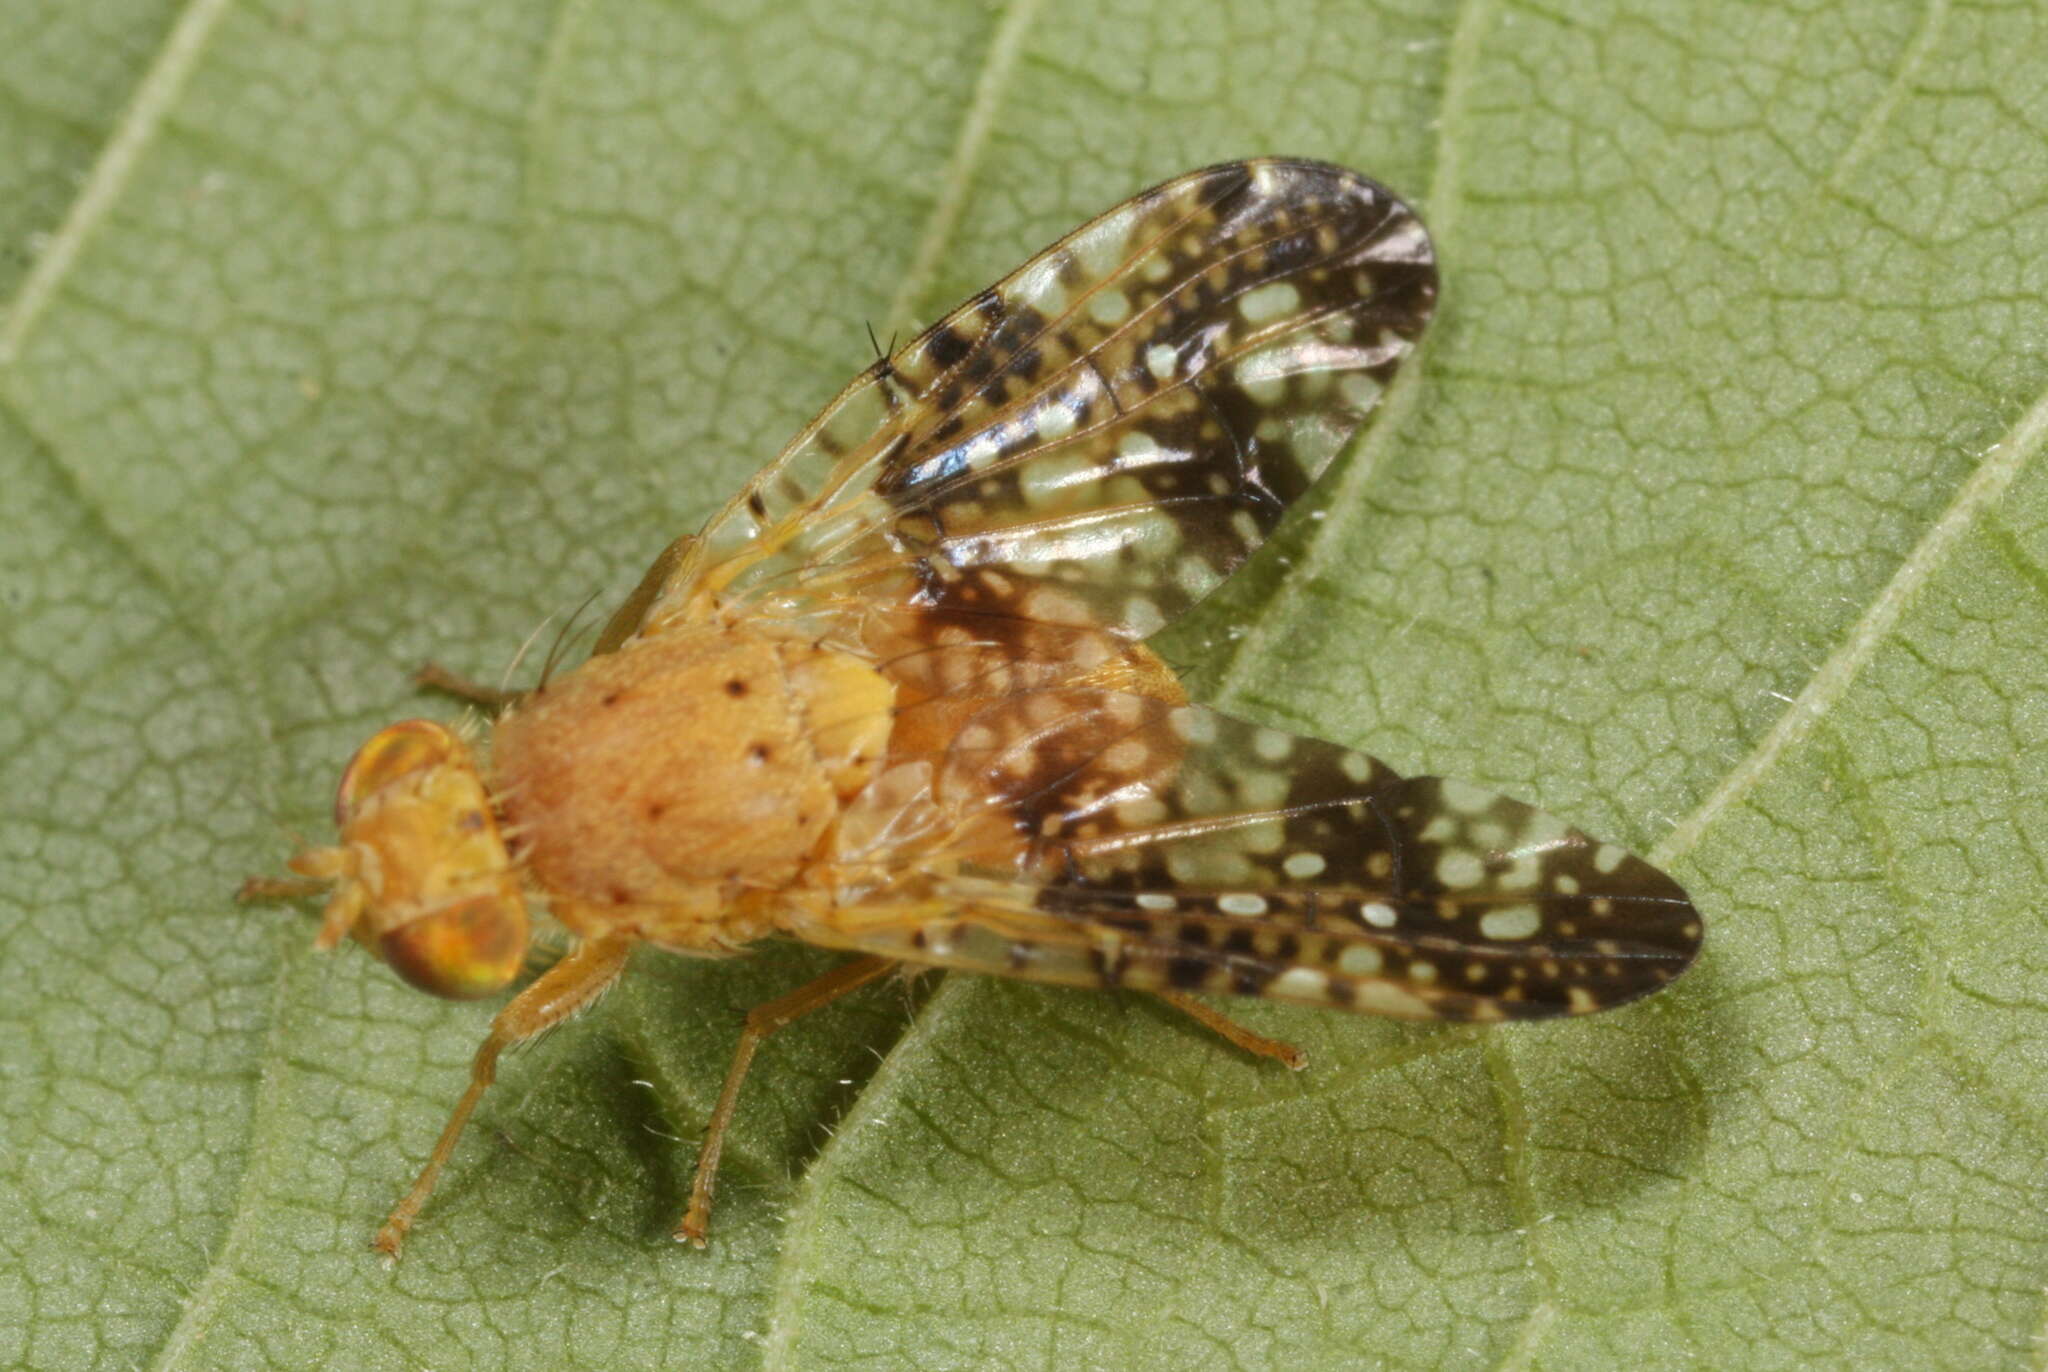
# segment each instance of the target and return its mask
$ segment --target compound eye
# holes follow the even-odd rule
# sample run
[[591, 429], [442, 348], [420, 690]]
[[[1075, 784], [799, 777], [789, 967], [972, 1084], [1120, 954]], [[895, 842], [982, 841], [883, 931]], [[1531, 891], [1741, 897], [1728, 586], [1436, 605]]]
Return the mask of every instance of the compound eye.
[[433, 721], [414, 719], [397, 722], [379, 731], [360, 747], [343, 773], [336, 796], [336, 826], [344, 828], [364, 801], [381, 789], [404, 776], [467, 758], [467, 749], [451, 730]]
[[511, 982], [523, 966], [529, 935], [529, 920], [522, 902], [509, 892], [478, 896], [410, 921], [383, 934], [378, 940], [378, 953], [409, 985], [448, 999], [474, 999], [494, 994]]

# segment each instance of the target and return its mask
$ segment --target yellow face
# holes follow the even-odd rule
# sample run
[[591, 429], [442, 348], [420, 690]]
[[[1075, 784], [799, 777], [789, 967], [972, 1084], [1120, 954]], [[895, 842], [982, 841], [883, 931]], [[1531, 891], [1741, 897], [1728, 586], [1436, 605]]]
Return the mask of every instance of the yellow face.
[[364, 744], [344, 771], [335, 804], [340, 846], [303, 851], [288, 863], [300, 875], [334, 881], [316, 946], [329, 948], [351, 934], [414, 986], [440, 996], [462, 999], [486, 996], [507, 986], [523, 965], [530, 929], [525, 902], [480, 773], [468, 746], [448, 728], [428, 721], [410, 720], [388, 726]]

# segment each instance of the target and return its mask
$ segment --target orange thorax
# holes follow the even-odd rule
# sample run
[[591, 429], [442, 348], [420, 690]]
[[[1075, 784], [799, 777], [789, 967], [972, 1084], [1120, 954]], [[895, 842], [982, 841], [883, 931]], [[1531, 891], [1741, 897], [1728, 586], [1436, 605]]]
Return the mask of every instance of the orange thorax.
[[889, 739], [893, 687], [857, 657], [765, 626], [678, 625], [599, 656], [521, 701], [496, 724], [491, 784], [529, 879], [572, 927], [635, 925], [657, 941], [686, 946], [749, 938], [760, 930], [716, 928], [762, 908], [758, 895], [803, 884], [820, 866], [843, 805], [866, 784]]

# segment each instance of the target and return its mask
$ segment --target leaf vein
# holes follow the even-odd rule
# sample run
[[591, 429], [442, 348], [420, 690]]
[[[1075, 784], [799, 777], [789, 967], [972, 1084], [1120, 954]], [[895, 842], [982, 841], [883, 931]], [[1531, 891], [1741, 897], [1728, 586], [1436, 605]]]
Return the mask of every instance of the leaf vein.
[[[1328, 517], [1318, 520], [1302, 537], [1294, 571], [1270, 594], [1261, 613], [1249, 616], [1246, 631], [1236, 639], [1229, 657], [1215, 674], [1217, 698], [1228, 698], [1249, 662], [1265, 658], [1264, 648], [1281, 618], [1277, 608], [1318, 579], [1331, 551], [1341, 512], [1366, 506], [1361, 494], [1414, 406], [1431, 353], [1426, 336], [1420, 353], [1394, 377], [1363, 437], [1336, 472], [1326, 476]], [[1456, 208], [1463, 195], [1461, 145], [1462, 119], [1482, 37], [1493, 9], [1493, 0], [1461, 0], [1445, 46], [1444, 79], [1436, 129], [1435, 162], [1430, 184], [1422, 199], [1440, 256], [1454, 229]]]
[[1879, 137], [1910, 90], [1919, 71], [1938, 39], [1948, 14], [1949, 0], [1928, 0], [1918, 28], [1904, 49], [1887, 87], [1867, 111], [1841, 156], [1823, 179], [1823, 185], [1831, 192], [1841, 193], [1848, 175], [1871, 154]]
[[2048, 437], [2048, 394], [2044, 394], [1996, 444], [1992, 444], [1945, 511], [1935, 520], [1833, 653], [1825, 660], [1755, 748], [1732, 769], [1713, 793], [1664, 837], [1647, 855], [1657, 865], [1666, 866], [1690, 853], [1720, 814], [1743, 799], [1772, 769], [1780, 757], [1803, 740], [1849, 689], [1920, 592], [1946, 562], [1956, 543], [1996, 503]]
[[942, 177], [941, 190], [885, 316], [887, 335], [910, 327], [917, 302], [928, 288], [962, 216], [975, 169], [987, 145], [994, 120], [1042, 0], [1010, 0], [998, 22], [951, 155]]
[[70, 272], [86, 242], [125, 189], [142, 152], [148, 147], [227, 9], [229, 0], [192, 0], [176, 22], [61, 223], [21, 283], [12, 302], [0, 316], [0, 369], [13, 364], [37, 319]]
[[187, 1364], [187, 1355], [197, 1351], [237, 1276], [239, 1257], [265, 1213], [259, 1199], [282, 1150], [264, 1140], [287, 1120], [279, 1078], [288, 1067], [287, 1032], [293, 973], [299, 959], [288, 955], [280, 960], [270, 1008], [270, 1027], [262, 1053], [248, 1156], [262, 1161], [245, 1168], [240, 1178], [227, 1234], [193, 1291], [153, 1366], [159, 1372]]

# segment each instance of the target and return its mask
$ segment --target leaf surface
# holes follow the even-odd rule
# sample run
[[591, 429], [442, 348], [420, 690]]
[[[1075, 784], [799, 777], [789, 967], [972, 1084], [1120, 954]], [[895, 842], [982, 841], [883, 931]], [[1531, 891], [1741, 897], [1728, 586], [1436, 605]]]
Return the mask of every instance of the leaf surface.
[[[2037, 455], [2048, 433], [2048, 20], [2025, 4], [1594, 5], [1567, 12], [1489, 0], [1309, 4], [1012, 1], [998, 8], [440, 0], [432, 5], [35, 0], [0, 24], [0, 897], [0, 1364], [41, 1367], [1506, 1367], [2033, 1366], [2048, 1288], [2048, 478]], [[510, 1062], [396, 1271], [365, 1244], [452, 1105], [490, 1008], [429, 1005], [362, 956], [315, 957], [304, 918], [230, 904], [234, 885], [322, 827], [335, 769], [373, 726], [442, 708], [405, 685], [422, 657], [492, 677], [543, 617], [626, 589], [659, 547], [703, 518], [868, 357], [867, 338], [932, 316], [1086, 216], [1173, 171], [1262, 152], [1356, 165], [1415, 200], [1439, 238], [1445, 307], [1389, 416], [1260, 558], [1170, 643], [1204, 700], [1521, 796], [1668, 863], [1708, 919], [1704, 963], [1669, 995], [1583, 1023], [1479, 1033], [1250, 1006], [1244, 1017], [1313, 1053], [1298, 1077], [1239, 1060], [1155, 1003], [955, 978], [914, 993], [883, 986], [777, 1038], [749, 1083], [708, 1255], [666, 1241], [741, 1012], [827, 963], [797, 948], [717, 965], [649, 955], [598, 1013]]]

